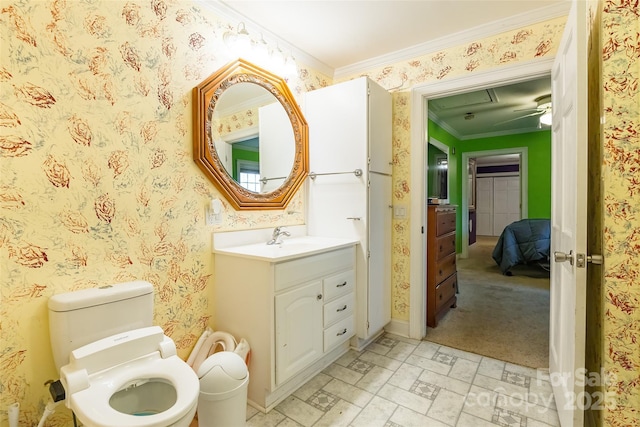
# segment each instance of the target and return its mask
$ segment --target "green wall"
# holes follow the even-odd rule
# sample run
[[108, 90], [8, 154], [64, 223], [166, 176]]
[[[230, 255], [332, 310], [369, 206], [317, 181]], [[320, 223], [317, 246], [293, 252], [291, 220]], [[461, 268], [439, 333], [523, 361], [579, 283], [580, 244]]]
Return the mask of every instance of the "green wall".
[[[522, 147], [528, 147], [528, 218], [550, 218], [551, 214], [551, 130], [512, 135], [461, 141], [458, 146], [456, 154], [460, 162], [462, 153]], [[461, 186], [459, 180], [457, 186], [460, 192]], [[457, 178], [461, 180], [461, 173], [458, 173]]]
[[233, 178], [237, 181], [239, 181], [237, 166], [237, 160], [246, 160], [250, 161], [259, 162], [259, 155], [258, 151], [247, 150], [239, 149], [235, 147], [232, 150]]
[[[463, 153], [524, 147], [528, 147], [528, 218], [550, 218], [551, 214], [551, 130], [504, 136], [500, 136], [460, 141], [435, 123], [429, 120], [428, 127], [429, 138], [434, 138], [450, 147], [455, 150], [455, 154], [450, 153], [449, 164], [450, 187], [449, 203], [461, 206], [461, 186], [463, 170], [459, 167]], [[461, 252], [461, 213], [459, 210], [457, 221], [457, 251]]]

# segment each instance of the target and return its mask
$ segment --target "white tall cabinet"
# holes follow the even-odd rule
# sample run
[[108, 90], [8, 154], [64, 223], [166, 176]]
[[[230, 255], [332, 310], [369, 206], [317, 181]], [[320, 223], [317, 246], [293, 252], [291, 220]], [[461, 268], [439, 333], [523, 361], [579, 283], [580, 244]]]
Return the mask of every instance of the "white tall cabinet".
[[[308, 219], [307, 226], [310, 235], [333, 237], [357, 238], [360, 243], [356, 251], [356, 330], [357, 338], [355, 347], [361, 347], [377, 335], [391, 319], [391, 297], [392, 165], [392, 115], [391, 94], [367, 77], [363, 77], [307, 93], [305, 100], [305, 117], [309, 125], [309, 170], [316, 175], [315, 179], [308, 179]], [[356, 170], [363, 172], [357, 177]]]

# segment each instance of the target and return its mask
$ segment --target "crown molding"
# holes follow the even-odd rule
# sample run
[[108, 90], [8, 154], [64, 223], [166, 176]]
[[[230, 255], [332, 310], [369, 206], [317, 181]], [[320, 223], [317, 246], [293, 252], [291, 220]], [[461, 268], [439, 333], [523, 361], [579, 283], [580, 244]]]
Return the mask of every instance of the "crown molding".
[[428, 110], [428, 119], [443, 129], [451, 135], [455, 137], [456, 139], [461, 140], [462, 136], [453, 128], [441, 119], [434, 111]]
[[336, 69], [333, 76], [335, 80], [362, 73], [374, 69], [394, 64], [428, 54], [464, 44], [505, 32], [522, 28], [526, 26], [568, 15], [572, 3], [567, 1], [528, 12], [484, 24], [458, 33], [435, 39], [413, 46]]
[[227, 5], [218, 0], [195, 0], [193, 1], [206, 9], [211, 10], [219, 16], [233, 23], [244, 22], [246, 27], [249, 32], [254, 31], [261, 34], [269, 40], [275, 42], [279, 46], [285, 48], [291, 52], [297, 62], [303, 63], [328, 76], [333, 76], [335, 70], [323, 62], [294, 46], [288, 42], [267, 30], [258, 23], [249, 19], [236, 11]]

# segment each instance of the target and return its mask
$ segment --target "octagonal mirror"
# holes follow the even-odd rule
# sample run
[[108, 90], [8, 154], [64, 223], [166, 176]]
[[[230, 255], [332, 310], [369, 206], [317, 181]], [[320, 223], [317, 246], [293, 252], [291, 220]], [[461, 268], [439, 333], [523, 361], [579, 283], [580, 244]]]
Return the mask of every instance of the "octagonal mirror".
[[242, 59], [238, 59], [222, 68], [194, 88], [194, 161], [234, 208], [239, 210], [284, 209], [304, 180], [308, 171], [308, 126], [285, 81], [281, 78]]

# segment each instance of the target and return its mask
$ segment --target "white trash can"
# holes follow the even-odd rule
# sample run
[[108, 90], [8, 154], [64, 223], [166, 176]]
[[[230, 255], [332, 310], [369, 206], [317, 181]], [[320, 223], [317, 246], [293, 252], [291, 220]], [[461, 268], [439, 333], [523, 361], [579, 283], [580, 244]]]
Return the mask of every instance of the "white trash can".
[[246, 426], [246, 406], [249, 375], [247, 367], [243, 359], [238, 354], [228, 351], [222, 351], [209, 356], [200, 366], [197, 373], [200, 381], [200, 391], [197, 410], [199, 427], [225, 427]]

